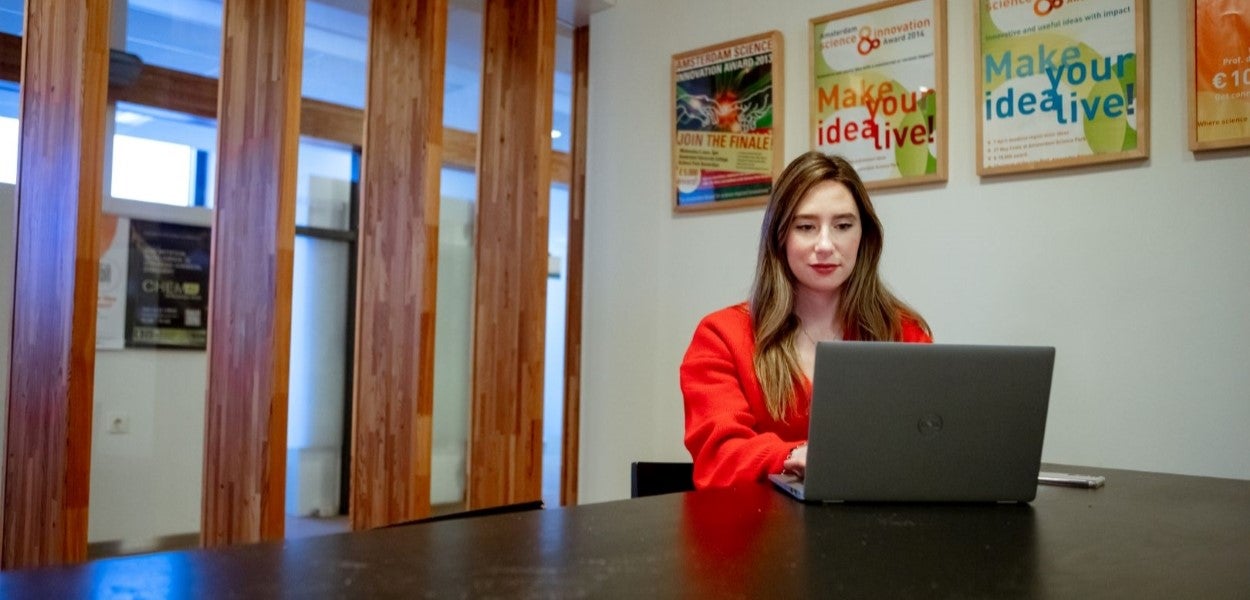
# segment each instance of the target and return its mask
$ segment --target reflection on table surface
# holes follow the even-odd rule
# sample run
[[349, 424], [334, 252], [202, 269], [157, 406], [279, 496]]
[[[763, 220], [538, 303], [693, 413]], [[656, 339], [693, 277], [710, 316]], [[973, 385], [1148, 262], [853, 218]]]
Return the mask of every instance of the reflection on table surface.
[[887, 504], [803, 505], [765, 484], [446, 521], [274, 543], [108, 559], [74, 566], [0, 573], [0, 594], [9, 597], [117, 597], [420, 596], [641, 596], [740, 597], [813, 596], [1070, 597], [1081, 595], [1136, 597], [1247, 597], [1250, 579], [1250, 481], [1067, 467], [1049, 468], [1106, 474], [1107, 486], [1096, 490], [1042, 486], [1033, 504]]

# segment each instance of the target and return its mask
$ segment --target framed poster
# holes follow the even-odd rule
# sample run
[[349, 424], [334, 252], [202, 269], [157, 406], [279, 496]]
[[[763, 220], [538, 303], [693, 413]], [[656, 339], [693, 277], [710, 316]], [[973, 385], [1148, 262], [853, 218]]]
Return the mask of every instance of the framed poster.
[[206, 348], [211, 229], [207, 227], [164, 223], [131, 219], [129, 231], [129, 256], [125, 318], [125, 346], [130, 347], [160, 347], [202, 349]]
[[672, 59], [672, 87], [674, 100], [672, 150], [673, 207], [675, 212], [700, 211], [766, 204], [775, 177], [779, 174], [784, 150], [782, 136], [782, 40], [780, 32], [772, 31], [674, 55]]
[[893, 0], [811, 19], [809, 33], [812, 71], [809, 122], [813, 150], [843, 156], [854, 166], [868, 189], [947, 180], [947, 124], [945, 0]]
[[1250, 0], [1187, 0], [1188, 64], [1189, 148], [1193, 151], [1250, 146]]
[[128, 254], [130, 235], [130, 219], [102, 212], [100, 219], [100, 235], [98, 239], [101, 251], [100, 258], [97, 298], [96, 349], [122, 349], [125, 345], [125, 315], [129, 261]]
[[976, 28], [977, 127], [978, 175], [990, 175], [1146, 158], [1148, 154], [1148, 85], [1146, 4], [1145, 0], [1040, 0], [1023, 2], [1014, 0], [980, 0]]

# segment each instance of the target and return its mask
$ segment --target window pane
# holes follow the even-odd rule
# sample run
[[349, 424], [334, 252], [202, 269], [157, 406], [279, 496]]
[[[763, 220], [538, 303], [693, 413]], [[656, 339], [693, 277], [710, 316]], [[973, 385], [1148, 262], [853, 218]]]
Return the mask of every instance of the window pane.
[[369, 4], [368, 0], [349, 0], [337, 2], [308, 1], [306, 8], [304, 71], [301, 94], [305, 97], [359, 109], [364, 109]]
[[15, 185], [17, 173], [18, 127], [18, 119], [9, 117], [0, 117], [0, 183]]
[[112, 197], [182, 206], [191, 205], [194, 198], [195, 166], [195, 150], [186, 145], [121, 135], [115, 135], [113, 148]]
[[296, 225], [327, 229], [346, 230], [350, 228], [352, 186], [355, 179], [353, 149], [347, 145], [308, 138], [301, 138], [297, 170], [296, 211]]
[[553, 98], [552, 149], [569, 153], [571, 140], [572, 84], [572, 55], [573, 49], [572, 32], [560, 25], [556, 39], [556, 66], [554, 76]]
[[21, 0], [0, 0], [0, 33], [4, 33], [18, 36], [22, 35], [22, 31], [24, 18], [24, 2]]
[[0, 81], [0, 183], [15, 184], [17, 173], [17, 159], [19, 130], [18, 125], [19, 101], [19, 91], [18, 82]]
[[214, 205], [217, 124], [215, 120], [149, 106], [118, 102], [115, 107], [112, 167], [110, 174], [109, 190], [112, 197], [182, 206], [210, 207]]
[[482, 51], [483, 37], [480, 4], [476, 7], [455, 3], [449, 8], [444, 93], [444, 115], [443, 122], [445, 127], [474, 133], [478, 131], [480, 114]]
[[147, 64], [214, 78], [219, 75], [221, 47], [222, 5], [221, 0], [130, 0], [124, 3], [115, 2], [113, 12], [124, 11], [126, 22], [126, 51], [139, 56]]

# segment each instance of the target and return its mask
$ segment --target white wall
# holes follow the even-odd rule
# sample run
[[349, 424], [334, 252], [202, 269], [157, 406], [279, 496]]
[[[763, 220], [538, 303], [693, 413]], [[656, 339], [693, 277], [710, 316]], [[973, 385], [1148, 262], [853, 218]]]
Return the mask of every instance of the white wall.
[[[203, 351], [129, 349], [116, 351], [100, 350], [96, 354], [88, 534], [89, 543], [116, 541], [122, 553], [152, 549], [162, 537], [199, 532], [200, 526], [207, 354]], [[123, 415], [129, 419], [128, 433], [108, 433], [113, 415]]]
[[[1250, 155], [1245, 149], [1197, 157], [1187, 150], [1183, 3], [1158, 3], [1150, 17], [1150, 159], [1142, 162], [981, 179], [975, 173], [974, 2], [948, 2], [950, 171], [948, 183], [872, 194], [887, 232], [883, 274], [895, 291], [926, 315], [939, 342], [1053, 344], [1058, 352], [1043, 460], [1107, 467], [1250, 478], [1250, 437], [1243, 433], [1250, 414], [1250, 317], [1244, 308], [1250, 293], [1250, 202], [1246, 193]], [[807, 150], [808, 19], [866, 1], [833, 4], [814, 0], [762, 3], [745, 0], [619, 0], [615, 7], [592, 16], [585, 268], [580, 500], [588, 502], [627, 497], [630, 460], [687, 460], [677, 367], [701, 315], [746, 298], [762, 210], [675, 217], [669, 196], [670, 58], [675, 53], [777, 28], [785, 39], [785, 159]]]

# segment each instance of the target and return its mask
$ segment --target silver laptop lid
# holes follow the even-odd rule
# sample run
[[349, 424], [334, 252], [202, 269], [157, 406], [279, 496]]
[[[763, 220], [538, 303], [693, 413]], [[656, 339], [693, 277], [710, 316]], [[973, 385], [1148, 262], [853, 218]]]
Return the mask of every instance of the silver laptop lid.
[[864, 342], [821, 342], [817, 349], [805, 487], [807, 501], [1029, 501], [1035, 498], [1055, 352], [1052, 347], [950, 345]]

